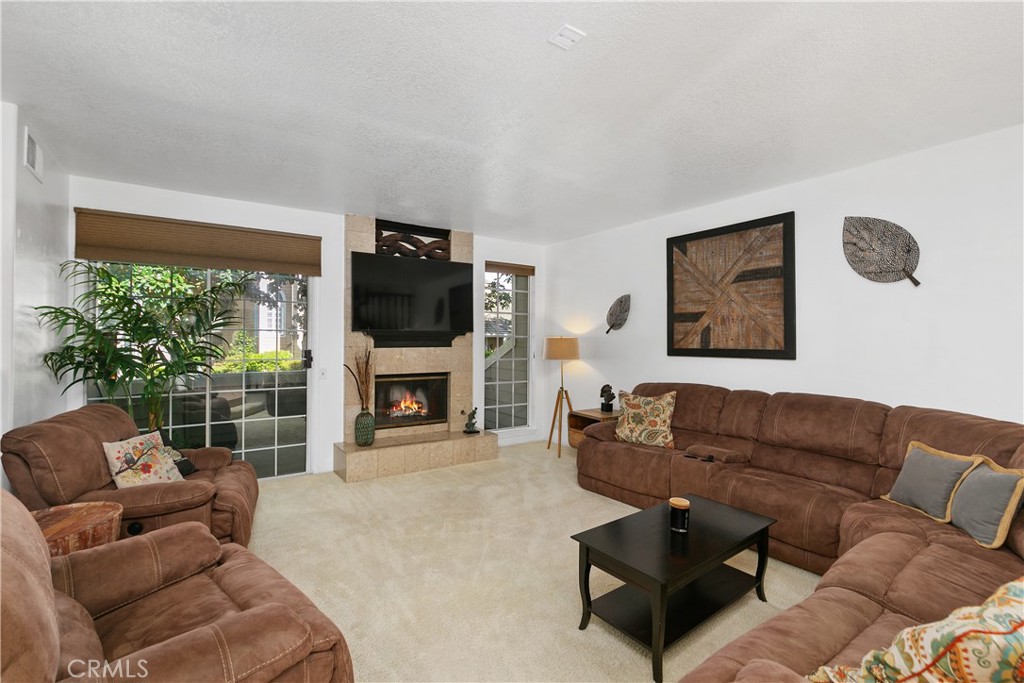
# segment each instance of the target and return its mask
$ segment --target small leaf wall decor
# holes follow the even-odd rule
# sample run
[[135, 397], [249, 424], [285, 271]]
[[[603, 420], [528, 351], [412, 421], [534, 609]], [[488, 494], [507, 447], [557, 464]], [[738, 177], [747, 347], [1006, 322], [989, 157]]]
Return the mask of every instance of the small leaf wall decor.
[[843, 234], [843, 248], [846, 259], [855, 272], [872, 281], [888, 283], [908, 279], [917, 287], [920, 283], [913, 274], [919, 264], [920, 250], [915, 238], [901, 226], [886, 220], [868, 217], [848, 216], [844, 219]]
[[606, 317], [606, 321], [609, 326], [605, 333], [607, 334], [612, 330], [618, 330], [625, 324], [630, 310], [631, 294], [626, 294], [617, 298], [610, 307]]

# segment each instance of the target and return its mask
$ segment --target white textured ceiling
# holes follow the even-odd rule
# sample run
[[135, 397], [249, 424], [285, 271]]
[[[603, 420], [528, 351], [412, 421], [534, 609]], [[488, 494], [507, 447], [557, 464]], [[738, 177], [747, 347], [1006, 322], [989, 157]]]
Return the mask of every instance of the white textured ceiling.
[[[529, 242], [549, 243], [1020, 123], [1024, 98], [1022, 4], [901, 3], [506, 3], [2, 3], [2, 97], [23, 107], [41, 141], [74, 174], [294, 207], [364, 214]], [[546, 41], [565, 22], [588, 34], [568, 53]]]

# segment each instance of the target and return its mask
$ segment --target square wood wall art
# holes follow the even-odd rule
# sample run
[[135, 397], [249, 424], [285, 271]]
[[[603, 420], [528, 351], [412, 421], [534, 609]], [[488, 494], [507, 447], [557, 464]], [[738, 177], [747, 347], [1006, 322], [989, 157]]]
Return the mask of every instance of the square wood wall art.
[[794, 211], [667, 239], [668, 297], [668, 355], [789, 359], [796, 359], [794, 244]]

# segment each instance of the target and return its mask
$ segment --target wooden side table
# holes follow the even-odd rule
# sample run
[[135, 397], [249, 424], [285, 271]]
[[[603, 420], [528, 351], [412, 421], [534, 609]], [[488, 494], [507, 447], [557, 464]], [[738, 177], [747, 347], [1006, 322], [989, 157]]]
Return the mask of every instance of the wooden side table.
[[118, 540], [123, 509], [123, 505], [112, 502], [87, 502], [53, 507], [35, 511], [31, 513], [42, 530], [52, 557], [58, 556], [112, 542]]
[[587, 427], [593, 424], [609, 421], [617, 421], [621, 411], [616, 409], [610, 412], [603, 412], [598, 408], [590, 409], [574, 410], [569, 413], [568, 420], [568, 440], [571, 447], [576, 448], [583, 439], [583, 430]]

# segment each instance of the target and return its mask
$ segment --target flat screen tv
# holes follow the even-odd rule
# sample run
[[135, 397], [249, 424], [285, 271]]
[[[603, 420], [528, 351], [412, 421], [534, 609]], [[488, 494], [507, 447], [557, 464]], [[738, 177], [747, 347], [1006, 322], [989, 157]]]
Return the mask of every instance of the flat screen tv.
[[371, 334], [377, 347], [424, 346], [450, 346], [452, 338], [473, 331], [473, 264], [353, 252], [351, 273], [352, 291], [352, 330]]

